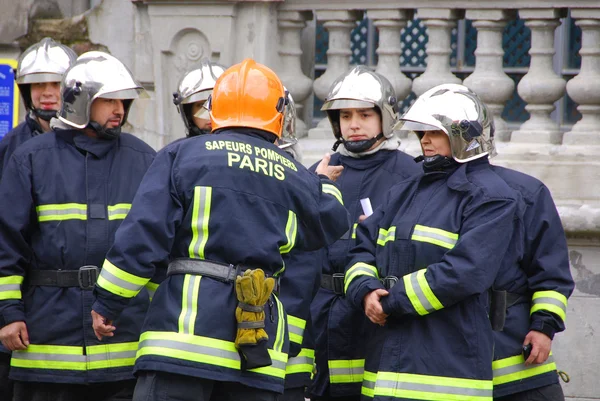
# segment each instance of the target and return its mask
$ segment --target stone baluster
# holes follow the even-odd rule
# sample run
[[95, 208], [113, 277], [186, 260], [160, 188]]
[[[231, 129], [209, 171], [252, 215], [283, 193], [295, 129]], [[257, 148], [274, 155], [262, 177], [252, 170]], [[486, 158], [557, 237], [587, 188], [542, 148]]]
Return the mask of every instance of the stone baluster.
[[[314, 81], [313, 86], [315, 95], [321, 100], [325, 99], [329, 91], [331, 85], [340, 75], [348, 70], [350, 66], [351, 46], [351, 40], [350, 36], [351, 32], [356, 26], [356, 21], [362, 19], [363, 13], [359, 11], [351, 10], [317, 10], [316, 13], [317, 20], [324, 21], [324, 27], [329, 33], [329, 48], [327, 51], [327, 68], [324, 74]], [[309, 131], [309, 136], [315, 138], [322, 138], [326, 139], [333, 138], [330, 124], [328, 118], [323, 118], [319, 123], [317, 127]]]
[[555, 28], [560, 24], [559, 18], [563, 16], [560, 9], [530, 9], [519, 11], [520, 18], [524, 19], [526, 26], [531, 29], [531, 48], [529, 52], [531, 59], [529, 70], [519, 83], [517, 89], [520, 96], [527, 104], [526, 109], [530, 114], [530, 118], [521, 125], [520, 129], [512, 134], [511, 141], [518, 142], [548, 144], [560, 144], [562, 139], [562, 134], [558, 125], [550, 117], [551, 112], [555, 109], [554, 103], [564, 95], [566, 83], [564, 79], [555, 73], [553, 68], [554, 42], [554, 36]]
[[600, 9], [571, 9], [571, 17], [577, 19], [576, 24], [582, 29], [581, 68], [579, 74], [567, 83], [567, 92], [572, 99], [579, 104], [577, 109], [582, 115], [582, 119], [575, 124], [570, 132], [565, 133], [562, 144], [569, 145], [600, 145]]
[[451, 30], [456, 26], [456, 22], [460, 17], [458, 10], [442, 9], [418, 9], [418, 16], [426, 26], [428, 34], [427, 53], [427, 66], [425, 72], [413, 81], [413, 92], [418, 96], [422, 94], [429, 89], [437, 85], [447, 83], [461, 83], [460, 79], [451, 73], [449, 59], [451, 52]]
[[301, 58], [302, 54], [301, 45], [301, 37], [303, 28], [306, 26], [306, 21], [312, 20], [312, 12], [308, 11], [303, 12], [293, 11], [280, 11], [278, 15], [278, 25], [280, 33], [279, 53], [281, 60], [280, 68], [278, 74], [283, 83], [294, 99], [298, 118], [296, 124], [296, 136], [301, 137], [306, 136], [307, 131], [306, 124], [302, 121], [301, 116], [303, 116], [303, 106], [302, 102], [310, 95], [312, 88], [312, 79], [304, 75], [301, 68]]
[[412, 18], [412, 11], [404, 10], [394, 9], [392, 10], [368, 10], [368, 17], [379, 30], [379, 45], [376, 51], [378, 55], [378, 63], [375, 71], [386, 77], [392, 84], [395, 90], [397, 99], [401, 101], [409, 95], [411, 91], [412, 81], [402, 73], [399, 63], [399, 58], [401, 54], [401, 48], [399, 39], [401, 31], [406, 25], [408, 20]]
[[510, 141], [510, 130], [501, 115], [506, 102], [513, 93], [515, 85], [513, 81], [503, 70], [503, 59], [502, 36], [506, 21], [515, 17], [516, 13], [503, 10], [487, 10], [475, 9], [466, 11], [466, 19], [473, 20], [473, 26], [478, 30], [476, 56], [476, 65], [473, 73], [464, 80], [464, 85], [475, 91], [486, 104], [494, 117], [496, 138], [502, 141]]

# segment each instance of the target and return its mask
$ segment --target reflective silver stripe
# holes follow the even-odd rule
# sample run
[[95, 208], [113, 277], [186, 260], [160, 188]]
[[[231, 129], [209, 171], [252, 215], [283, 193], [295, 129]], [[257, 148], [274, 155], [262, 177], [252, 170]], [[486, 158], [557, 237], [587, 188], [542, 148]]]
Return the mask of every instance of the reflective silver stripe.
[[83, 205], [84, 209], [75, 207], [71, 208], [52, 209], [46, 208], [42, 208], [38, 206], [37, 210], [38, 216], [39, 221], [56, 220], [62, 220], [68, 217], [72, 219], [87, 219], [87, 209], [86, 205]]
[[5, 285], [0, 285], [0, 294], [1, 292], [14, 291], [20, 291], [21, 287], [20, 284], [3, 284]]
[[411, 239], [418, 241], [428, 242], [451, 250], [458, 241], [458, 234], [457, 234], [440, 229], [420, 225], [416, 224]]
[[303, 337], [304, 329], [301, 328], [288, 323], [288, 330], [290, 334], [293, 334]]
[[87, 356], [89, 362], [99, 361], [106, 360], [125, 359], [130, 358], [135, 358], [137, 350], [133, 350], [131, 351], [111, 352], [107, 353], [93, 354]]
[[124, 219], [129, 212], [131, 208], [131, 204], [119, 204], [115, 205], [110, 205], [107, 207], [108, 213], [108, 219], [111, 220]]
[[362, 386], [372, 390], [373, 389], [375, 389], [376, 382], [374, 381], [367, 380], [366, 378], [363, 378], [363, 381]]
[[137, 293], [141, 288], [141, 286], [134, 284], [117, 277], [113, 274], [107, 269], [103, 268], [100, 273], [101, 277], [110, 283], [117, 286]]
[[322, 185], [322, 192], [333, 196], [343, 205], [343, 198], [341, 193], [339, 189], [333, 185], [326, 183]]
[[423, 392], [428, 393], [434, 393], [442, 395], [447, 394], [474, 397], [489, 397], [490, 401], [492, 400], [493, 394], [493, 389], [482, 389], [459, 387], [438, 385], [407, 382], [401, 381], [397, 382], [395, 381], [378, 379], [376, 383], [375, 395], [379, 395], [382, 388], [387, 389], [392, 389], [400, 393], [402, 390]]
[[[183, 333], [190, 334], [194, 334], [192, 327], [194, 325], [196, 316], [196, 308], [197, 298], [193, 295], [197, 295], [197, 288], [199, 285], [202, 276], [189, 275], [189, 281], [190, 279], [188, 290], [186, 295], [187, 297], [187, 309], [184, 316], [183, 325], [184, 328]], [[191, 320], [195, 320], [192, 322]]]
[[544, 304], [550, 304], [558, 307], [563, 310], [566, 315], [567, 309], [564, 303], [557, 299], [549, 297], [540, 297], [532, 300], [533, 305]]
[[498, 377], [506, 375], [538, 368], [541, 366], [548, 365], [554, 363], [554, 359], [551, 354], [544, 363], [540, 364], [535, 364], [526, 366], [521, 358], [517, 364], [500, 368], [493, 369], [493, 373], [494, 377]]
[[208, 239], [208, 228], [212, 195], [212, 187], [207, 187], [199, 186], [194, 189], [193, 212], [191, 225], [192, 231], [192, 240], [189, 249], [189, 254], [190, 258], [194, 258], [205, 259], [204, 252], [204, 248]]
[[433, 306], [423, 292], [417, 277], [418, 272], [410, 274], [410, 278], [414, 292], [414, 293], [418, 298], [422, 305], [426, 310], [426, 311], [430, 313], [436, 311], [437, 309], [433, 307]]
[[309, 356], [296, 356], [298, 357], [293, 357], [289, 359], [287, 364], [288, 366], [295, 365], [300, 365], [305, 364], [312, 365], [314, 361], [314, 359]]
[[364, 367], [352, 367], [336, 368], [332, 368], [330, 365], [329, 369], [330, 373], [330, 376], [336, 376], [345, 375], [358, 376], [362, 378], [362, 377], [364, 373]]
[[12, 353], [12, 358], [26, 360], [40, 360], [56, 362], [60, 361], [63, 362], [86, 362], [86, 355], [61, 354], [47, 353], [36, 352], [18, 351]]

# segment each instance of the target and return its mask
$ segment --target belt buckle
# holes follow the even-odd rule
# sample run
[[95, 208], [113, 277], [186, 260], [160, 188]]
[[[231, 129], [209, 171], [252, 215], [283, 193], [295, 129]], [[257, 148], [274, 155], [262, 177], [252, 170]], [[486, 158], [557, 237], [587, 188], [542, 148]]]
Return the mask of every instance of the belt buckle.
[[398, 281], [398, 277], [394, 276], [387, 276], [382, 279], [382, 282], [387, 291], [388, 290], [392, 289], [391, 288], [395, 286]]
[[99, 270], [97, 266], [90, 265], [86, 265], [79, 268], [78, 273], [78, 282], [81, 289], [85, 290], [89, 290], [93, 289], [94, 285], [95, 285], [99, 275]]
[[344, 277], [345, 277], [344, 273], [334, 273], [332, 275], [333, 289], [335, 294], [339, 295], [343, 295], [344, 293]]

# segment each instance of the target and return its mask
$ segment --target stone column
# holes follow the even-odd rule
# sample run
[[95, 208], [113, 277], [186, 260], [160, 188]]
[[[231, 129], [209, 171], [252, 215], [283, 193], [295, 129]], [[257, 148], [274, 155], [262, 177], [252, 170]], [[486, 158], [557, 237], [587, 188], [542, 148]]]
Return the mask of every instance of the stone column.
[[412, 81], [401, 72], [399, 60], [401, 54], [400, 37], [401, 29], [405, 27], [409, 19], [412, 19], [412, 12], [407, 10], [392, 9], [394, 10], [368, 10], [368, 16], [379, 30], [379, 45], [376, 51], [378, 55], [378, 63], [375, 71], [386, 77], [393, 85], [397, 99], [401, 101], [411, 93]]
[[582, 119], [573, 126], [572, 130], [564, 135], [563, 144], [567, 145], [600, 145], [600, 9], [571, 9], [571, 17], [577, 19], [576, 24], [582, 29], [581, 68], [579, 74], [567, 83], [567, 92], [572, 99], [579, 104], [577, 109], [582, 115]]
[[[351, 32], [356, 26], [356, 21], [362, 19], [363, 12], [352, 10], [317, 10], [316, 13], [317, 20], [325, 21], [324, 26], [329, 33], [329, 48], [327, 52], [327, 68], [324, 74], [314, 81], [313, 86], [315, 95], [321, 100], [325, 99], [329, 91], [331, 85], [340, 75], [348, 70], [350, 66], [351, 46], [350, 36]], [[317, 127], [309, 131], [309, 136], [315, 138], [332, 138], [331, 127], [328, 119], [324, 118], [320, 122]]]
[[562, 135], [558, 125], [550, 118], [550, 114], [555, 108], [554, 103], [564, 95], [566, 83], [564, 79], [556, 74], [553, 69], [554, 41], [554, 31], [560, 23], [559, 18], [563, 16], [560, 9], [529, 9], [519, 11], [520, 17], [526, 21], [526, 26], [531, 29], [531, 48], [529, 52], [531, 59], [529, 71], [521, 80], [517, 88], [520, 96], [527, 104], [526, 109], [530, 114], [530, 118], [521, 126], [519, 130], [513, 133], [511, 140], [517, 142], [548, 144], [561, 144]]
[[425, 72], [413, 81], [413, 92], [418, 96], [422, 94], [429, 89], [437, 85], [447, 83], [456, 83], [460, 84], [461, 80], [451, 73], [450, 69], [449, 58], [451, 51], [451, 31], [456, 25], [456, 20], [461, 18], [458, 10], [442, 9], [418, 9], [418, 16], [427, 27], [428, 36], [427, 51], [427, 66]]
[[478, 29], [476, 56], [476, 64], [474, 72], [464, 80], [464, 85], [475, 91], [486, 104], [494, 116], [496, 138], [502, 141], [510, 141], [510, 132], [506, 123], [501, 116], [506, 102], [514, 91], [514, 81], [503, 71], [503, 60], [502, 35], [507, 20], [515, 17], [515, 13], [502, 10], [484, 10], [477, 9], [466, 11], [466, 19], [473, 20], [473, 26]]
[[301, 137], [306, 136], [307, 132], [306, 124], [300, 118], [303, 114], [303, 106], [302, 102], [308, 97], [312, 89], [312, 79], [304, 75], [301, 69], [301, 58], [302, 54], [301, 45], [301, 40], [302, 30], [306, 25], [306, 21], [312, 20], [312, 12], [308, 11], [304, 12], [292, 11], [280, 11], [278, 15], [278, 24], [280, 35], [279, 54], [281, 58], [281, 62], [278, 74], [283, 83], [291, 94], [295, 103], [298, 117], [296, 125], [296, 136]]

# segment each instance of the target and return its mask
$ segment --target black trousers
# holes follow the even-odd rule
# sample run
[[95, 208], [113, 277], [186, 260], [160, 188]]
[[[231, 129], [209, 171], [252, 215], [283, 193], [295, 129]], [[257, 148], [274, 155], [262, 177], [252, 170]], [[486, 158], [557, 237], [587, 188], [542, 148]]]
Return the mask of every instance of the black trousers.
[[554, 384], [527, 391], [503, 397], [498, 398], [494, 398], [494, 400], [499, 401], [566, 401], [563, 393], [562, 388], [559, 383]]
[[8, 377], [9, 375], [11, 354], [2, 352], [0, 352], [0, 401], [12, 401], [13, 393], [13, 383]]
[[279, 394], [275, 392], [253, 388], [234, 382], [224, 382], [162, 372], [144, 371], [138, 373], [138, 378], [133, 399], [135, 401], [258, 401], [277, 401]]
[[311, 401], [360, 401], [361, 399], [361, 395], [352, 396], [336, 397], [329, 396], [327, 395], [328, 396], [318, 397], [311, 397]]
[[306, 388], [303, 387], [299, 388], [285, 388], [284, 392], [282, 396], [281, 394], [277, 401], [305, 401], [305, 389]]
[[117, 401], [124, 401], [131, 400], [135, 384], [135, 380], [129, 380], [125, 381], [97, 383], [88, 385], [55, 383], [14, 381], [14, 401]]

